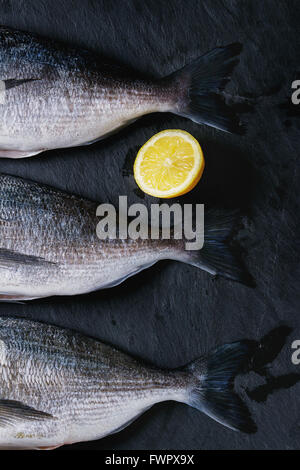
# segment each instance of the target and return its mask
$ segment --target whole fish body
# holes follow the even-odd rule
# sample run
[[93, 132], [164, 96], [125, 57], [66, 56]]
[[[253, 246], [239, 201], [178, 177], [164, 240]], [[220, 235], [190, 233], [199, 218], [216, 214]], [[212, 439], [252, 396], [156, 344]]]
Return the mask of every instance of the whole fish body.
[[224, 242], [231, 230], [235, 219], [229, 214], [215, 213], [205, 219], [205, 238], [204, 247], [199, 251], [185, 249], [185, 240], [165, 239], [104, 239], [98, 238], [96, 231], [99, 220], [96, 216], [97, 204], [89, 201], [37, 183], [6, 175], [0, 175], [0, 300], [25, 300], [56, 295], [71, 295], [84, 293], [116, 285], [138, 272], [163, 259], [173, 259], [190, 264], [214, 274], [220, 274], [233, 280], [246, 281], [246, 274], [233, 258]]
[[172, 112], [229, 132], [240, 132], [242, 128], [233, 112], [225, 103], [220, 94], [237, 61], [236, 57], [241, 49], [240, 44], [233, 44], [223, 48], [219, 48], [201, 57], [180, 71], [162, 80], [145, 80], [134, 78], [121, 67], [108, 64], [93, 54], [40, 38], [33, 34], [0, 27], [0, 157], [19, 158], [31, 156], [46, 150], [82, 145], [98, 140], [146, 114], [156, 112]]
[[179, 370], [167, 371], [147, 366], [107, 345], [67, 330], [22, 319], [0, 317], [0, 448], [51, 448], [76, 442], [98, 439], [122, 429], [155, 403], [171, 400], [185, 403], [200, 410], [230, 428], [246, 432], [254, 432], [256, 427], [246, 406], [232, 389], [234, 377], [242, 371], [253, 352], [253, 345], [245, 341], [227, 344], [214, 351], [206, 358], [201, 358]]

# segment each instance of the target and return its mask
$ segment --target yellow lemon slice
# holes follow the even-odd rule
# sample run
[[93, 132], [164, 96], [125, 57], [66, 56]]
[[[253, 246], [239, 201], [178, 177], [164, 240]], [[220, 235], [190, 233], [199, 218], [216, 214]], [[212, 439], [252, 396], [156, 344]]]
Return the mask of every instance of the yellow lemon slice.
[[160, 198], [173, 198], [185, 194], [194, 188], [201, 178], [205, 164], [203, 153], [198, 141], [188, 132], [181, 130], [165, 130], [155, 135], [142, 146], [137, 155], [134, 166], [134, 175], [137, 185], [147, 194]]

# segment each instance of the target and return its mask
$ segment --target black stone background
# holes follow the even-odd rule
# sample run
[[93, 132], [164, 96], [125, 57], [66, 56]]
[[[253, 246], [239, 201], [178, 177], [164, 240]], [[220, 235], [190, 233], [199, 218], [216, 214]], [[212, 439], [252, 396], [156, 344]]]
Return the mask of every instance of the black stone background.
[[250, 436], [232, 432], [204, 415], [182, 404], [164, 403], [154, 407], [124, 431], [96, 442], [79, 444], [67, 448], [75, 449], [299, 449], [300, 430], [299, 383], [296, 375], [300, 369], [291, 362], [291, 341], [300, 337], [299, 302], [299, 248], [297, 244], [299, 211], [299, 108], [291, 104], [291, 82], [300, 76], [299, 56], [300, 46], [300, 2], [296, 0], [146, 0], [25, 0], [1, 0], [0, 5], [0, 24], [35, 32], [89, 49], [155, 77], [165, 76], [216, 46], [238, 41], [244, 44], [242, 56], [227, 92], [239, 96], [234, 103], [243, 110], [254, 103], [254, 112], [242, 114], [249, 131], [242, 137], [223, 133], [170, 114], [149, 115], [111, 138], [88, 147], [52, 151], [27, 160], [0, 160], [0, 171], [29, 178], [96, 200], [118, 203], [118, 195], [128, 195], [129, 202], [153, 202], [151, 196], [142, 199], [132, 176], [132, 165], [138, 148], [155, 133], [167, 128], [180, 128], [191, 132], [202, 145], [206, 159], [205, 173], [197, 188], [181, 200], [241, 207], [251, 217], [239, 235], [245, 263], [256, 281], [256, 288], [251, 288], [219, 278], [215, 279], [203, 271], [177, 262], [162, 262], [113, 289], [84, 296], [36, 301], [27, 305], [0, 304], [0, 313], [24, 316], [71, 328], [113, 344], [128, 352], [162, 367], [178, 367], [222, 343], [243, 338], [259, 338], [284, 322], [294, 328], [270, 372], [284, 379], [272, 381], [264, 396], [250, 398], [245, 392], [265, 382], [265, 378], [252, 373], [237, 383], [257, 422], [259, 432]]

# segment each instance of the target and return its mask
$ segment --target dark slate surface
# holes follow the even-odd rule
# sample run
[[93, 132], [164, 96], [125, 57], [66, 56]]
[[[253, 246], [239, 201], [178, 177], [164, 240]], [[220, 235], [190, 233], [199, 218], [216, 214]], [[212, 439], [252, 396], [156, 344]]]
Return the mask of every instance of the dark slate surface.
[[[291, 363], [291, 341], [300, 337], [299, 302], [299, 249], [297, 245], [299, 209], [299, 119], [296, 108], [290, 105], [291, 83], [297, 76], [299, 53], [300, 3], [296, 0], [277, 2], [270, 0], [194, 0], [177, 1], [75, 0], [45, 1], [1, 0], [0, 5], [1, 23], [88, 48], [153, 76], [164, 76], [217, 45], [238, 41], [244, 43], [244, 52], [227, 93], [240, 96], [235, 101], [242, 110], [255, 104], [255, 112], [243, 114], [248, 126], [247, 136], [242, 137], [225, 134], [172, 115], [154, 115], [146, 117], [114, 137], [90, 147], [55, 151], [24, 161], [0, 160], [0, 171], [34, 179], [96, 200], [117, 203], [119, 194], [127, 194], [130, 202], [142, 202], [130, 171], [138, 147], [155, 133], [166, 128], [182, 128], [192, 133], [202, 144], [207, 164], [202, 182], [186, 200], [209, 203], [228, 202], [231, 206], [242, 207], [251, 217], [239, 236], [243, 249], [245, 263], [258, 284], [253, 289], [222, 279], [215, 279], [195, 268], [174, 262], [164, 262], [128, 281], [118, 288], [86, 296], [39, 301], [26, 305], [0, 305], [0, 313], [24, 316], [72, 328], [106, 341], [159, 366], [170, 367], [180, 366], [219, 344], [242, 338], [259, 338], [283, 322], [294, 328], [271, 370], [274, 375], [284, 376], [282, 380], [270, 381], [263, 394], [253, 393], [245, 397], [260, 429], [255, 435], [249, 436], [231, 432], [197, 411], [180, 404], [167, 403], [156, 406], [123, 432], [97, 442], [74, 445], [70, 449], [292, 449], [299, 447], [300, 431], [299, 384], [294, 374], [300, 373], [300, 367]], [[265, 382], [265, 378], [252, 373], [238, 383], [242, 393]]]

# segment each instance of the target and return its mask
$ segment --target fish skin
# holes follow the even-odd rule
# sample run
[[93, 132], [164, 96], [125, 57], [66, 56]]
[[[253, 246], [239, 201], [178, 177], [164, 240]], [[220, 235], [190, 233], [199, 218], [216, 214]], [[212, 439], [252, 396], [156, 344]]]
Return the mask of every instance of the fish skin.
[[206, 357], [202, 357], [178, 370], [163, 370], [145, 365], [110, 346], [68, 330], [23, 319], [0, 317], [0, 448], [51, 449], [65, 444], [98, 439], [121, 430], [154, 404], [169, 400], [185, 403], [201, 411], [229, 428], [250, 433], [257, 430], [247, 407], [233, 390], [234, 377], [243, 372], [247, 364], [251, 364], [254, 352], [260, 345], [254, 341], [242, 341], [221, 346]]
[[240, 46], [234, 44], [224, 48], [219, 48], [197, 60], [177, 73], [163, 79], [152, 80], [137, 78], [120, 66], [108, 64], [96, 56], [86, 51], [77, 49], [21, 31], [0, 26], [0, 157], [13, 158], [20, 158], [32, 156], [46, 150], [70, 147], [92, 143], [114, 132], [146, 114], [156, 112], [172, 112], [229, 132], [240, 132], [233, 113], [228, 111], [217, 95], [222, 90], [236, 63], [236, 57], [240, 51]]
[[5, 425], [1, 425], [1, 399], [0, 403], [0, 448], [26, 448], [53, 447], [75, 442], [98, 439], [118, 430], [157, 402], [168, 400], [186, 401], [189, 391], [189, 383], [193, 383], [192, 377], [187, 381], [188, 374], [184, 372], [170, 372], [144, 366], [137, 361], [107, 345], [64, 329], [21, 319], [7, 318], [0, 318], [0, 395], [2, 400], [17, 401], [50, 416], [39, 419], [19, 419]]
[[207, 271], [212, 274], [218, 274], [245, 283], [244, 271], [235, 260], [224, 243], [230, 232], [235, 219], [221, 212], [217, 212], [210, 223], [208, 214], [205, 220], [204, 234], [205, 238], [204, 247], [198, 251], [185, 251], [185, 240], [161, 239], [99, 239], [96, 230], [99, 220], [96, 216], [98, 204], [63, 192], [44, 185], [8, 175], [0, 174], [0, 301], [20, 301], [53, 296], [82, 294], [119, 284], [129, 277], [163, 259], [169, 259], [181, 261]]
[[88, 292], [119, 283], [125, 278], [161, 259], [180, 257], [183, 244], [183, 240], [100, 240], [95, 232], [98, 221], [96, 214], [97, 204], [68, 194], [43, 185], [7, 175], [0, 175], [0, 296], [7, 296], [11, 299], [23, 300], [58, 295], [72, 295]]

